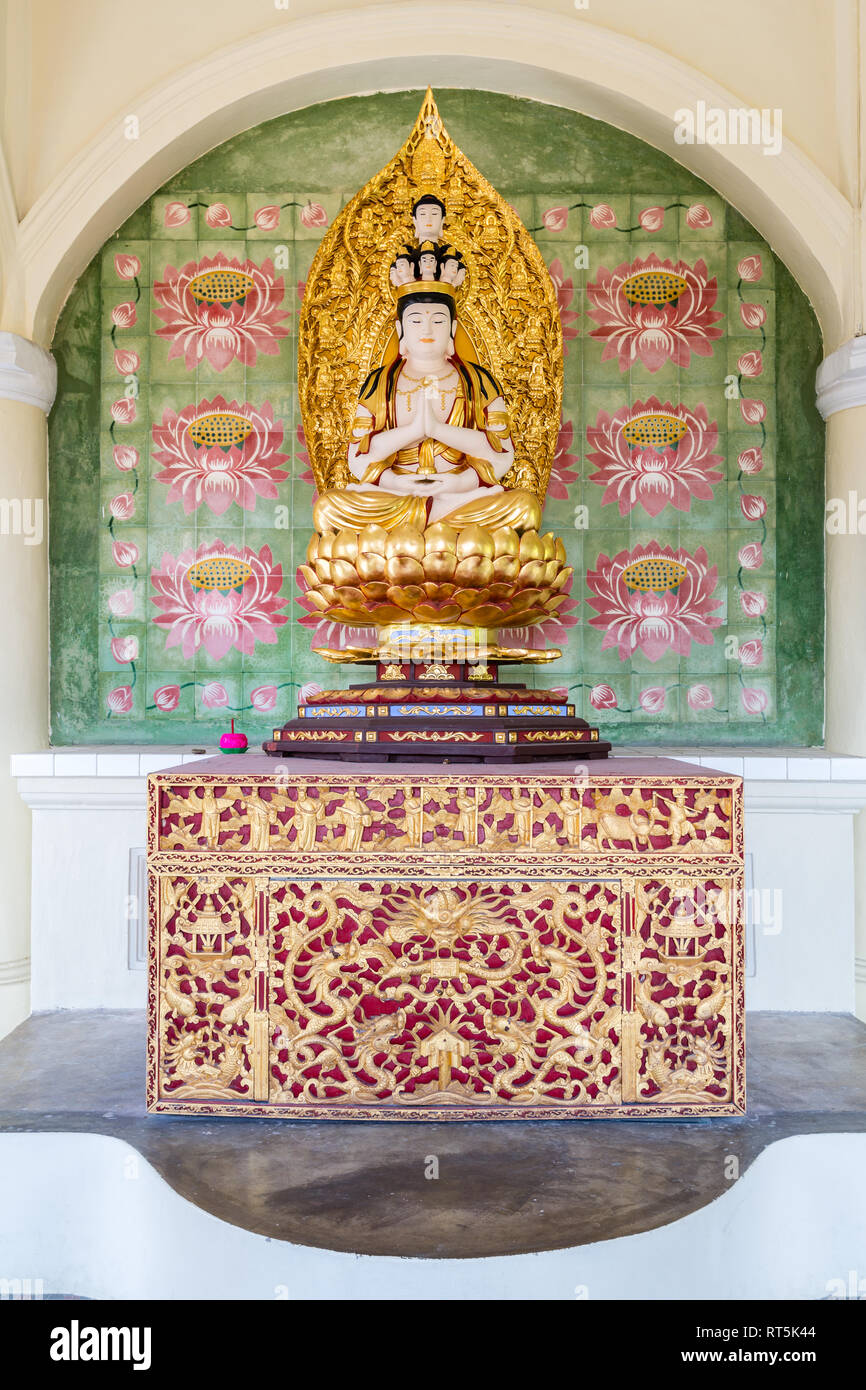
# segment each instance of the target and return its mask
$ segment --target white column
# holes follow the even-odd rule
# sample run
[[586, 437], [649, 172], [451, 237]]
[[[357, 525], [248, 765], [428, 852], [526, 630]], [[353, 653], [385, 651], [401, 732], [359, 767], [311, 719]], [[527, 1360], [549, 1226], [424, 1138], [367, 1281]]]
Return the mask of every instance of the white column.
[[[827, 512], [826, 564], [827, 568], [826, 707], [826, 743], [833, 752], [866, 755], [866, 335], [853, 338], [825, 359], [817, 373], [817, 405], [828, 424], [826, 486]], [[855, 817], [854, 849], [855, 865], [855, 973], [858, 1016], [866, 1020], [866, 811]]]
[[24, 748], [44, 746], [48, 740], [48, 665], [47, 414], [54, 400], [57, 367], [51, 354], [20, 336], [0, 330], [0, 616], [0, 835], [0, 1037], [29, 1014], [30, 940], [30, 814], [17, 795], [15, 784], [8, 773], [9, 755]]

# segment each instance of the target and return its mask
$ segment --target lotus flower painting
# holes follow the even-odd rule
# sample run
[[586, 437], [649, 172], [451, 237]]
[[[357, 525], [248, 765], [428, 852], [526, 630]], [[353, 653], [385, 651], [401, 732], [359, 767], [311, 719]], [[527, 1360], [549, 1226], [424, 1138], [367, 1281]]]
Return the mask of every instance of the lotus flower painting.
[[722, 620], [718, 612], [724, 603], [714, 596], [718, 581], [717, 567], [710, 565], [706, 549], [699, 547], [693, 555], [681, 549], [675, 550], [669, 546], [649, 545], [621, 551], [612, 559], [603, 553], [598, 556], [595, 569], [587, 571], [587, 583], [593, 595], [587, 602], [595, 612], [589, 623], [603, 632], [602, 651], [615, 646], [623, 660], [639, 652], [654, 662], [670, 651], [687, 658], [693, 642], [708, 646]]
[[279, 451], [283, 440], [283, 424], [275, 419], [271, 405], [266, 402], [259, 409], [248, 403], [227, 402], [219, 396], [175, 412], [167, 408], [160, 423], [153, 426], [154, 457], [163, 467], [153, 475], [156, 481], [169, 485], [168, 503], [179, 501], [186, 515], [204, 505], [219, 517], [234, 503], [247, 510], [254, 510], [258, 498], [274, 500], [278, 497], [278, 486], [288, 475], [284, 466], [290, 456]]
[[713, 486], [723, 478], [723, 456], [718, 451], [719, 442], [716, 424], [709, 421], [706, 407], [701, 403], [691, 410], [681, 404], [661, 403], [654, 397], [631, 406], [623, 406], [611, 416], [601, 411], [594, 427], [587, 429], [588, 461], [597, 467], [589, 480], [604, 487], [603, 503], [616, 503], [621, 517], [638, 507], [654, 518], [668, 506], [688, 513], [694, 500], [713, 500]]
[[692, 267], [683, 261], [661, 260], [652, 252], [648, 257], [622, 263], [612, 271], [600, 266], [596, 278], [587, 285], [588, 315], [596, 324], [590, 336], [605, 342], [601, 362], [615, 358], [622, 373], [639, 363], [653, 374], [670, 361], [683, 368], [688, 368], [692, 355], [711, 356], [715, 341], [722, 336], [722, 312], [715, 307], [719, 291], [716, 278], [710, 276], [704, 260], [697, 260]]
[[176, 557], [166, 552], [150, 577], [155, 593], [151, 600], [161, 612], [153, 620], [166, 634], [166, 650], [179, 646], [185, 659], [194, 658], [200, 650], [215, 660], [225, 656], [233, 648], [251, 657], [260, 643], [273, 644], [277, 639], [277, 629], [289, 620], [280, 610], [288, 604], [288, 598], [281, 595], [283, 573], [267, 545], [258, 553], [247, 547], [239, 548], [219, 542], [205, 542], [196, 550], [186, 550]]
[[205, 361], [219, 373], [236, 360], [253, 368], [260, 354], [276, 355], [289, 330], [284, 322], [289, 312], [283, 308], [284, 281], [276, 276], [270, 258], [260, 266], [250, 260], [229, 259], [223, 254], [186, 263], [180, 270], [168, 265], [163, 278], [154, 285], [155, 315], [163, 324], [155, 332], [170, 343], [168, 358], [182, 357], [189, 371]]

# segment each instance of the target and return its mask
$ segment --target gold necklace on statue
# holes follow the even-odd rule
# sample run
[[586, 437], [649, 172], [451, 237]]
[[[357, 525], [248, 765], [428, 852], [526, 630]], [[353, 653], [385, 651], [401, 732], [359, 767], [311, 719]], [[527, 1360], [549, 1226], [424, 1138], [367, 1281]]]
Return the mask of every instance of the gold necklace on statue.
[[[417, 383], [409, 390], [401, 389], [400, 384], [396, 388], [396, 394], [403, 397], [406, 401], [407, 413], [411, 414], [413, 410], [413, 398], [419, 391], [434, 387], [440, 382], [449, 379], [455, 374], [453, 368], [449, 368], [446, 372], [438, 376], [426, 375], [420, 378], [413, 377], [404, 369], [400, 376], [400, 382], [406, 381]], [[439, 387], [440, 407], [443, 413], [446, 407], [446, 399], [450, 392]]]

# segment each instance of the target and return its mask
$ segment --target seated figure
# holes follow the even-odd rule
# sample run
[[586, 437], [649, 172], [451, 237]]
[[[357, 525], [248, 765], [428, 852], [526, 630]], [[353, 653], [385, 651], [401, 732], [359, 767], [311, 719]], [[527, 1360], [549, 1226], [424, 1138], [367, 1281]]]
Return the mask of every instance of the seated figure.
[[421, 530], [438, 521], [453, 526], [511, 527], [520, 532], [538, 529], [541, 508], [535, 496], [526, 490], [504, 490], [500, 481], [512, 465], [514, 454], [506, 403], [493, 376], [477, 363], [461, 360], [454, 347], [457, 322], [453, 286], [443, 281], [412, 281], [398, 287], [397, 326], [400, 353], [392, 364], [372, 371], [362, 386], [348, 452], [349, 467], [357, 482], [322, 493], [314, 509], [314, 523], [319, 533], [377, 525], [389, 531], [406, 524]]

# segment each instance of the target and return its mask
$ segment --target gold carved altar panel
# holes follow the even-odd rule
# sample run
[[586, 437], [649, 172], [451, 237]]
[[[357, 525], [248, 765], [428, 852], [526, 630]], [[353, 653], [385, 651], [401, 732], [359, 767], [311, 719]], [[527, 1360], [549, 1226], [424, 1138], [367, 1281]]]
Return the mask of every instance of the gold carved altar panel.
[[559, 770], [505, 776], [478, 769], [429, 773], [253, 770], [223, 758], [149, 777], [151, 938], [148, 1108], [162, 1113], [363, 1119], [598, 1118], [739, 1114], [744, 1112], [742, 864], [742, 793], [740, 779], [711, 773], [683, 776]]

